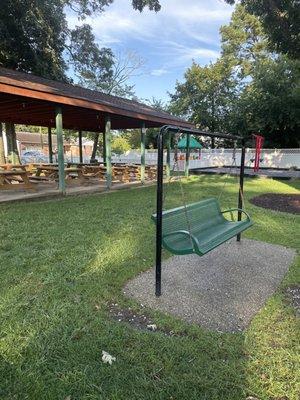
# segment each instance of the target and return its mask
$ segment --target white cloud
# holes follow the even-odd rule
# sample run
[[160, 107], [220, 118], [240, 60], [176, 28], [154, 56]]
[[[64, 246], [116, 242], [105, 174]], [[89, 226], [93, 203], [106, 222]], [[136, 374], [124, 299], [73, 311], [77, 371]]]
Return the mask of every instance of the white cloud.
[[161, 69], [156, 69], [152, 70], [150, 74], [153, 76], [159, 76], [157, 77], [164, 75], [168, 73], [168, 70], [164, 68], [159, 68]]
[[[146, 9], [141, 13], [133, 10], [129, 0], [115, 0], [115, 2], [103, 13], [94, 18], [88, 18], [87, 22], [93, 26], [97, 40], [103, 45], [107, 44], [127, 42], [131, 39], [146, 42], [161, 44], [170, 39], [176, 37], [177, 41], [181, 40], [183, 45], [187, 38], [199, 43], [199, 48], [200, 54], [204, 54], [204, 47], [217, 46], [218, 42], [214, 26], [219, 26], [227, 21], [233, 8], [218, 0], [187, 0], [183, 1], [175, 0], [161, 0], [162, 8], [160, 12], [155, 13]], [[71, 16], [68, 18], [71, 25], [78, 23], [77, 19]]]
[[[193, 60], [203, 65], [215, 60], [219, 55], [220, 47], [219, 30], [220, 26], [228, 22], [233, 8], [221, 0], [160, 0], [162, 7], [161, 11], [157, 13], [146, 9], [141, 13], [132, 9], [131, 0], [114, 0], [113, 4], [108, 7], [105, 12], [93, 18], [89, 18], [85, 21], [92, 25], [97, 40], [101, 46], [111, 47], [114, 51], [123, 53], [127, 50], [132, 50], [139, 54], [147, 62], [143, 69], [147, 71], [144, 76], [151, 76], [154, 81], [156, 77], [166, 76], [166, 80], [174, 79], [174, 75], [180, 79], [185, 69], [192, 64]], [[68, 19], [70, 26], [79, 24], [78, 20], [69, 14]]]

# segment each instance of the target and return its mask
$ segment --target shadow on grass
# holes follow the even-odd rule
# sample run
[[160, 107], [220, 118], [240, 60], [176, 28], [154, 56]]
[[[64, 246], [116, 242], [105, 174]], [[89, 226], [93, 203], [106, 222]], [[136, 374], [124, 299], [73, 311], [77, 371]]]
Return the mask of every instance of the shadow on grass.
[[[160, 333], [142, 332], [109, 318], [106, 303], [114, 301], [125, 307], [134, 303], [123, 298], [121, 291], [125, 282], [138, 273], [152, 266], [154, 262], [154, 226], [150, 221], [150, 216], [155, 208], [155, 188], [145, 188], [141, 190], [114, 193], [106, 195], [67, 199], [57, 202], [18, 204], [2, 208], [4, 222], [1, 227], [4, 240], [1, 246], [1, 286], [0, 397], [4, 399], [64, 399], [71, 395], [71, 400], [78, 399], [217, 399], [240, 400], [253, 393], [247, 388], [255, 387], [254, 383], [249, 384], [247, 374], [248, 356], [245, 350], [244, 335], [236, 335], [212, 333], [195, 326], [189, 326], [171, 317], [149, 311], [157, 323], [182, 334], [182, 337], [167, 337]], [[190, 181], [188, 185], [190, 201], [214, 195], [224, 183], [219, 177], [205, 177]], [[168, 205], [173, 206], [180, 204], [179, 188], [176, 182], [170, 186]], [[117, 357], [117, 361], [111, 366], [101, 363], [101, 350], [107, 351]], [[230, 201], [236, 201], [236, 195], [231, 182], [226, 189]], [[252, 181], [246, 183], [251, 194], [261, 193]], [[265, 238], [264, 227], [260, 227], [260, 237]], [[262, 215], [253, 206], [256, 215]]]
[[[198, 327], [190, 327], [170, 317], [154, 314], [161, 325], [165, 324], [185, 333], [183, 337], [167, 337], [160, 333], [141, 332], [112, 320], [107, 316], [106, 301], [118, 301], [127, 306], [129, 302], [121, 297], [121, 289], [125, 281], [153, 264], [154, 242], [153, 234], [154, 228], [148, 217], [152, 211], [154, 191], [148, 188], [143, 192], [120, 193], [117, 197], [69, 200], [44, 204], [25, 205], [21, 204], [10, 210], [14, 225], [13, 233], [9, 231], [4, 246], [8, 246], [13, 237], [15, 242], [9, 247], [2, 270], [6, 283], [2, 288], [1, 369], [1, 398], [57, 399], [69, 396], [73, 399], [126, 399], [168, 399], [172, 396], [182, 399], [208, 398], [213, 399], [226, 398], [239, 399], [243, 397], [243, 341], [241, 336], [222, 335], [206, 332]], [[101, 350], [106, 350], [117, 357], [117, 361], [112, 367], [101, 363]], [[30, 236], [25, 229], [34, 217], [34, 230]], [[120, 212], [125, 203], [127, 208], [120, 219]], [[136, 203], [133, 207], [128, 206], [134, 199]]]

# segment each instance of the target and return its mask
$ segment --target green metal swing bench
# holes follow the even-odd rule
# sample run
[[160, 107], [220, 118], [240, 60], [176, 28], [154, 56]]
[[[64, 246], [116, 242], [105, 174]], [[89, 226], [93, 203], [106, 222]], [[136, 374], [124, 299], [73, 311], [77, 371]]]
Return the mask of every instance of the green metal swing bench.
[[[152, 218], [156, 224], [156, 257], [155, 280], [155, 292], [156, 296], [161, 296], [162, 268], [162, 247], [177, 255], [195, 254], [203, 256], [223, 243], [236, 236], [238, 241], [240, 241], [241, 233], [252, 226], [253, 222], [248, 214], [243, 208], [243, 186], [246, 148], [245, 147], [245, 139], [238, 135], [208, 132], [190, 128], [183, 128], [176, 126], [165, 125], [160, 130], [157, 139], [158, 148], [157, 177], [157, 197], [156, 214], [152, 214]], [[211, 198], [188, 204], [184, 201], [184, 205], [180, 207], [168, 210], [163, 210], [163, 187], [164, 137], [169, 137], [169, 148], [171, 142], [170, 135], [177, 135], [181, 133], [187, 135], [187, 155], [186, 160], [188, 160], [188, 153], [189, 139], [190, 135], [210, 137], [212, 139], [216, 138], [228, 140], [234, 142], [234, 150], [237, 141], [241, 141], [241, 154], [239, 184], [238, 204], [238, 208], [232, 208], [222, 211], [220, 207], [219, 202], [216, 198]], [[232, 157], [233, 163], [229, 170], [228, 177], [233, 166], [237, 167], [236, 164], [235, 149]], [[170, 168], [170, 157], [167, 153], [167, 160]], [[185, 200], [184, 191], [181, 184], [181, 189], [184, 200]], [[234, 219], [234, 212], [237, 212], [237, 220]], [[175, 163], [177, 164], [179, 158], [175, 157]], [[231, 216], [231, 220], [226, 218], [228, 214]], [[181, 183], [180, 174], [178, 174], [179, 182]]]
[[[181, 255], [194, 253], [202, 256], [228, 240], [236, 236], [253, 225], [253, 223], [248, 214], [245, 210], [237, 208], [221, 211], [219, 204], [216, 198], [210, 198], [194, 203], [185, 205], [171, 210], [163, 211], [162, 216], [162, 246], [173, 254]], [[240, 221], [233, 221], [233, 212], [239, 212], [246, 217]], [[225, 214], [230, 214], [232, 221], [225, 218]], [[156, 223], [156, 213], [151, 217]]]

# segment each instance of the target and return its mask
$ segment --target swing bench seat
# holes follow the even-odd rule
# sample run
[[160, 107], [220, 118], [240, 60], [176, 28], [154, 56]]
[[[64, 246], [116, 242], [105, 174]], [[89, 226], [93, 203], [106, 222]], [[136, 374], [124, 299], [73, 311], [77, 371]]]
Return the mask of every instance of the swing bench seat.
[[[172, 253], [180, 255], [196, 253], [201, 256], [207, 253], [228, 240], [236, 236], [253, 225], [253, 223], [246, 211], [237, 208], [221, 211], [219, 204], [216, 198], [212, 198], [173, 209], [163, 211], [162, 220], [162, 243], [163, 247]], [[226, 214], [233, 217], [233, 212], [241, 212], [244, 218], [240, 221], [231, 221], [225, 218]], [[156, 213], [151, 217], [156, 223]]]

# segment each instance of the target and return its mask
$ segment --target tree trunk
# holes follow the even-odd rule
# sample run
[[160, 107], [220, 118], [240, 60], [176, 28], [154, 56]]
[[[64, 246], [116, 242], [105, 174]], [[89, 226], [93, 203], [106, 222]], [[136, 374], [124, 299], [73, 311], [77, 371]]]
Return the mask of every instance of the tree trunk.
[[18, 151], [16, 136], [15, 130], [15, 126], [14, 124], [9, 122], [10, 123], [5, 123], [5, 128], [7, 141], [8, 153], [7, 160], [9, 163], [16, 164], [20, 164], [20, 159]]
[[5, 158], [4, 143], [3, 136], [2, 123], [0, 123], [0, 164], [5, 164], [6, 162]]
[[90, 160], [91, 163], [95, 161], [96, 159], [96, 153], [98, 145], [99, 137], [100, 134], [98, 133], [96, 133], [94, 139], [92, 154]]

